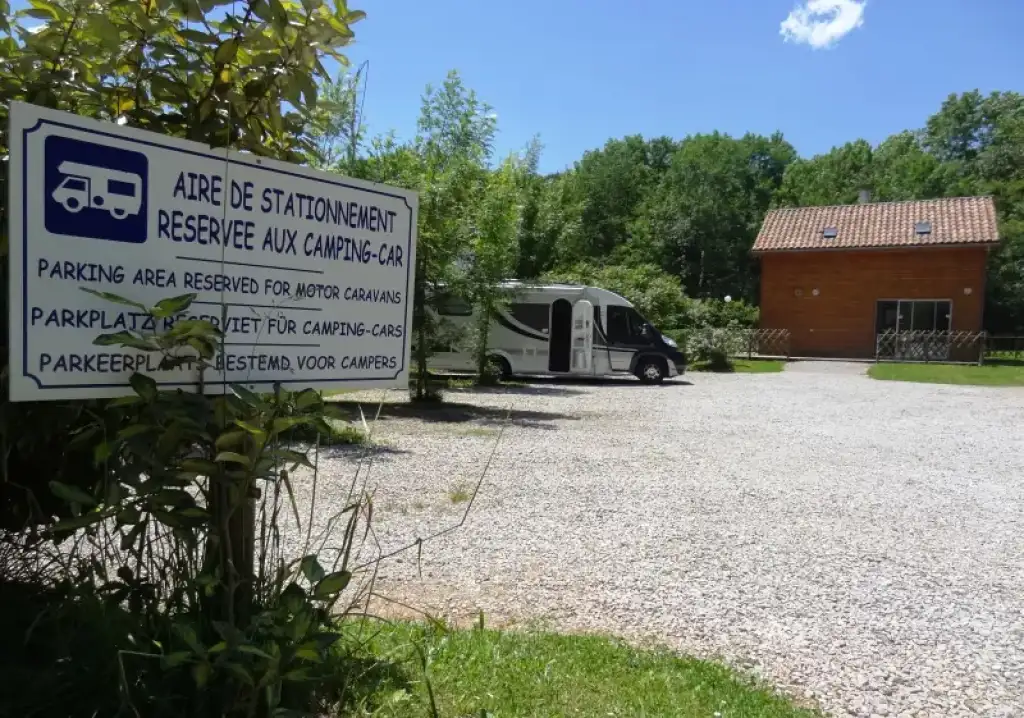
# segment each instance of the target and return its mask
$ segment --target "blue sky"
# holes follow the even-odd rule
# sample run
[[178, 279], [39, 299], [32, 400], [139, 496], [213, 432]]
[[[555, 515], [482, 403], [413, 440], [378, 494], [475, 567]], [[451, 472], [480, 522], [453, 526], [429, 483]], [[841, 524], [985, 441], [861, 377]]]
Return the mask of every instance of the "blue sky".
[[[895, 131], [920, 127], [950, 93], [975, 89], [1024, 91], [1024, 0], [603, 0], [348, 0], [350, 8], [364, 10], [369, 17], [355, 26], [356, 41], [348, 50], [354, 65], [370, 62], [364, 118], [371, 135], [395, 130], [401, 138], [413, 137], [422, 93], [428, 83], [439, 84], [451, 68], [459, 71], [467, 85], [496, 110], [499, 120], [498, 154], [520, 150], [537, 134], [544, 146], [540, 170], [560, 171], [608, 139], [633, 134], [679, 137], [715, 129], [735, 135], [781, 131], [804, 157], [860, 137], [877, 144]], [[26, 0], [13, 0], [12, 7], [24, 7]]]
[[354, 63], [370, 61], [365, 113], [368, 130], [373, 134], [395, 129], [401, 138], [413, 136], [421, 92], [427, 83], [439, 83], [452, 68], [499, 114], [499, 153], [520, 149], [537, 133], [545, 147], [540, 170], [558, 171], [610, 138], [631, 134], [676, 136], [718, 130], [734, 134], [781, 130], [802, 155], [812, 155], [861, 136], [876, 144], [895, 131], [922, 126], [949, 93], [973, 89], [1024, 91], [1024, 43], [1019, 40], [1024, 14], [1022, 0], [694, 0], [517, 0], [349, 0], [350, 7], [366, 10], [368, 17], [355, 26], [356, 40], [349, 53]]

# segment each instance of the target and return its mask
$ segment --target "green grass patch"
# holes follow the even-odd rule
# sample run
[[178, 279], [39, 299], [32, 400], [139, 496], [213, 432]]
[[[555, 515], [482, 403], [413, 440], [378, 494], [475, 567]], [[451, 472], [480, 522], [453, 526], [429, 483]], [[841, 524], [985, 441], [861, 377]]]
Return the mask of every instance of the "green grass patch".
[[880, 363], [872, 365], [868, 370], [868, 375], [874, 379], [942, 384], [992, 386], [1024, 386], [1024, 363], [1007, 362], [988, 364], [982, 366], [972, 365], [889, 363]]
[[[527, 632], [501, 632], [477, 629], [450, 631], [418, 624], [399, 623], [376, 628], [382, 631], [371, 641], [371, 652], [403, 670], [379, 684], [365, 707], [374, 717], [409, 718], [427, 716], [491, 716], [495, 718], [628, 716], [698, 718], [810, 718], [818, 713], [801, 709], [719, 665], [662, 652], [639, 650], [603, 637]], [[431, 696], [438, 712], [431, 710]]]
[[281, 433], [282, 438], [291, 441], [314, 443], [319, 439], [321, 446], [361, 445], [367, 442], [367, 435], [354, 424], [337, 418], [325, 418], [325, 424], [331, 429], [331, 434], [322, 434], [314, 427], [306, 425], [301, 425]]
[[467, 429], [460, 430], [456, 433], [461, 436], [486, 437], [498, 435], [499, 431], [497, 428], [487, 427], [472, 427]]
[[448, 489], [448, 499], [454, 504], [458, 504], [467, 502], [472, 498], [473, 486], [465, 483], [460, 483]]
[[[782, 372], [786, 363], [781, 360], [755, 359], [736, 359], [731, 362], [731, 369], [717, 372], [719, 373], [773, 373]], [[709, 366], [707, 362], [698, 362], [690, 367], [691, 371], [716, 371]]]

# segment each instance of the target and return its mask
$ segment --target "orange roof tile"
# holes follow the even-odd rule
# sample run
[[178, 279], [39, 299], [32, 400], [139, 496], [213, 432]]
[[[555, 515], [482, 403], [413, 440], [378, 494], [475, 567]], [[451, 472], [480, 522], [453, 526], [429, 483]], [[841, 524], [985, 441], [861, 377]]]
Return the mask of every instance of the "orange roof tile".
[[[768, 212], [753, 247], [754, 253], [793, 250], [845, 249], [997, 243], [999, 239], [994, 203], [991, 197], [959, 197], [932, 200], [870, 203], [847, 205], [776, 209]], [[918, 234], [914, 226], [919, 222], [931, 222], [931, 233]], [[834, 238], [824, 238], [826, 228], [836, 229]]]

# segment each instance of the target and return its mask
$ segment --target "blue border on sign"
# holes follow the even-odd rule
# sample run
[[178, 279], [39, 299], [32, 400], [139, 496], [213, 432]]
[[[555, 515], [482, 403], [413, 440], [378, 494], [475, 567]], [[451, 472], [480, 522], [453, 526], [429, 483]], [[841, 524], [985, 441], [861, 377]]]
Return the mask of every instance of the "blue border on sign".
[[[104, 383], [46, 385], [37, 377], [28, 371], [28, 248], [27, 167], [29, 156], [27, 149], [28, 135], [47, 125], [59, 127], [100, 136], [208, 159], [225, 159], [228, 164], [267, 171], [279, 175], [288, 176], [401, 200], [410, 212], [406, 256], [411, 256], [413, 224], [412, 208], [405, 196], [356, 186], [342, 182], [310, 177], [300, 173], [276, 169], [234, 160], [210, 153], [174, 148], [158, 142], [143, 140], [40, 118], [34, 125], [22, 131], [22, 157], [23, 279], [23, 377], [32, 379], [40, 389], [63, 389], [120, 387], [124, 382]], [[405, 369], [406, 344], [410, 335], [408, 331], [403, 333], [402, 350], [402, 364], [392, 376], [361, 377], [330, 379], [292, 379], [252, 380], [229, 382], [246, 385], [272, 384], [326, 383], [395, 380]], [[410, 286], [413, 265], [409, 264], [407, 268], [406, 301], [412, 301], [413, 292]], [[173, 387], [193, 386], [198, 382], [175, 382], [157, 381], [158, 386]], [[214, 385], [226, 383], [225, 379], [210, 383]]]

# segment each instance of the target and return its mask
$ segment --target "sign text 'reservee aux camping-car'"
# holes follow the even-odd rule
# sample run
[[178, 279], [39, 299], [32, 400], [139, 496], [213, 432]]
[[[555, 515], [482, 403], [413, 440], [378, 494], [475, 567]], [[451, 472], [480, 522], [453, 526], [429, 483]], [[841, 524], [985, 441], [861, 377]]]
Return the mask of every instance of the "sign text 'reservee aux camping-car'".
[[[153, 377], [161, 387], [195, 389], [199, 374], [194, 366], [160, 370], [160, 354], [92, 343], [97, 336], [126, 330], [159, 334], [181, 319], [207, 319], [225, 332], [222, 347], [203, 377], [207, 390], [221, 392], [224, 380], [268, 391], [276, 381], [290, 388], [358, 388], [404, 386], [408, 380], [418, 198], [414, 193], [101, 122], [21, 103], [13, 103], [10, 112], [10, 396], [15, 401], [119, 396], [131, 392], [127, 379], [137, 370]], [[124, 297], [149, 307], [166, 298], [195, 292], [197, 300], [179, 317], [155, 320], [144, 312], [80, 291], [83, 287]]]

